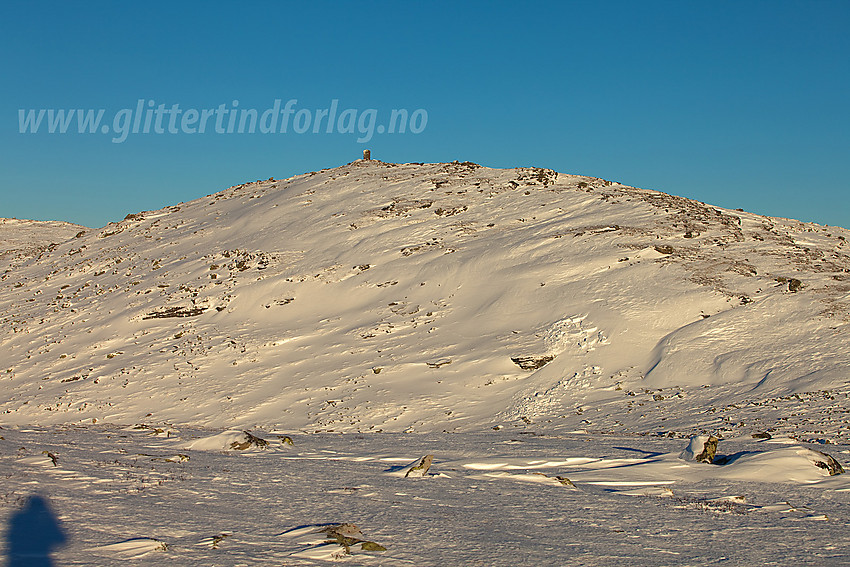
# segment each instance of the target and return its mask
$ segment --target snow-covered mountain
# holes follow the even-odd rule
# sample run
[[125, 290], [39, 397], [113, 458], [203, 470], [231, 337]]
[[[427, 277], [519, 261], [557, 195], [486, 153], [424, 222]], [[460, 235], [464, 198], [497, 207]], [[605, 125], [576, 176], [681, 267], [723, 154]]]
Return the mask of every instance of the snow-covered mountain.
[[97, 230], [64, 233], [71, 239], [7, 268], [0, 279], [0, 393], [0, 424], [91, 422], [151, 422], [342, 431], [467, 430], [519, 420], [616, 432], [792, 430], [813, 437], [846, 438], [850, 387], [850, 263], [848, 230], [734, 211], [603, 180], [532, 168], [494, 170], [469, 163], [395, 164], [359, 160], [345, 166], [290, 178], [247, 183], [188, 203], [137, 214]]

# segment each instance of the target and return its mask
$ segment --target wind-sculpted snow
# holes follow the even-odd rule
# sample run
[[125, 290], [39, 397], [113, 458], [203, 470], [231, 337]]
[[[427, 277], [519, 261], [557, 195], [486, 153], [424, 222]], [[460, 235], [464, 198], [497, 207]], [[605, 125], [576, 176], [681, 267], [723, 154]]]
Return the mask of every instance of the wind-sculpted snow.
[[164, 209], [133, 214], [121, 222], [84, 233], [7, 269], [0, 279], [1, 424], [49, 424], [83, 422], [190, 424], [243, 429], [259, 426], [319, 431], [468, 431], [505, 423], [534, 422], [565, 430], [685, 435], [702, 430], [733, 435], [769, 430], [811, 440], [847, 440], [850, 282], [847, 230], [733, 211], [602, 180], [530, 168], [497, 171], [468, 163], [402, 165], [361, 161], [280, 181], [257, 181]]

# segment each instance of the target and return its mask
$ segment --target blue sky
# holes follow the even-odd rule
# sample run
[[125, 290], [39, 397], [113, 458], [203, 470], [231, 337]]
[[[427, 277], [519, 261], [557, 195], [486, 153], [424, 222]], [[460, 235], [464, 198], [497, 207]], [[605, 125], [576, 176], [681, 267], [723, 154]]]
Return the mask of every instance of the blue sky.
[[[739, 2], [355, 2], [137, 3], [107, 2], [3, 3], [0, 8], [0, 217], [67, 220], [94, 227], [138, 211], [163, 207], [256, 179], [279, 178], [350, 162], [369, 147], [374, 158], [392, 162], [469, 160], [493, 167], [535, 166], [615, 180], [733, 208], [850, 227], [850, 33], [850, 1], [771, 1]], [[296, 100], [287, 133], [247, 133], [216, 133], [213, 118], [202, 135], [191, 119], [185, 132], [180, 121], [192, 109], [256, 109], [258, 117], [276, 101]], [[108, 133], [79, 134], [74, 122], [67, 133], [20, 133], [19, 110], [103, 109]], [[171, 114], [162, 114], [162, 133], [137, 131], [116, 144], [115, 118], [124, 108], [134, 112], [139, 99], [149, 109], [179, 107], [172, 134], [167, 127]], [[352, 109], [376, 129], [369, 141], [349, 123], [312, 133], [316, 109], [329, 109], [335, 99], [339, 110]], [[428, 113], [415, 132], [376, 133], [395, 108]], [[295, 132], [294, 112], [303, 109], [313, 119], [302, 134]]]

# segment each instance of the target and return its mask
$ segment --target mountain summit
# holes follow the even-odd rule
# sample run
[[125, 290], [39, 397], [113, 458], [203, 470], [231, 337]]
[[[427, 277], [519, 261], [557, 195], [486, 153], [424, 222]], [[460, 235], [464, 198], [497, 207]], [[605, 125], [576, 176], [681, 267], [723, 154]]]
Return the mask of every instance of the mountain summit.
[[[342, 431], [465, 430], [520, 421], [611, 431], [650, 432], [662, 428], [720, 430], [790, 426], [782, 400], [818, 400], [817, 410], [848, 406], [850, 263], [847, 230], [723, 209], [694, 201], [598, 179], [533, 168], [491, 169], [470, 163], [396, 164], [360, 160], [344, 166], [294, 177], [243, 184], [191, 202], [136, 214], [97, 230], [84, 231], [35, 257], [8, 264], [0, 280], [0, 347], [2, 351], [0, 423], [146, 422]], [[818, 422], [840, 437], [848, 430], [836, 420]], [[759, 417], [739, 417], [751, 406]]]

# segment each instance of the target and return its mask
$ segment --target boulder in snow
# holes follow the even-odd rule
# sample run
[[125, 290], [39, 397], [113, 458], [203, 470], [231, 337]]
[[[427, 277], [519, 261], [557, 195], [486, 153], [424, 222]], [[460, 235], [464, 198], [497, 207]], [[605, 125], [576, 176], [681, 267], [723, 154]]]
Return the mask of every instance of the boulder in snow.
[[830, 476], [841, 474], [845, 472], [841, 464], [831, 456], [823, 452], [811, 449], [808, 449], [804, 454], [814, 465], [828, 472]]
[[680, 458], [689, 461], [701, 462], [711, 464], [714, 460], [719, 439], [713, 436], [698, 435], [691, 437], [688, 447], [680, 454]]
[[340, 524], [310, 525], [286, 531], [280, 535], [291, 539], [305, 547], [290, 556], [317, 561], [334, 561], [343, 560], [357, 552], [364, 552], [386, 551], [385, 547], [375, 542], [366, 540], [356, 524], [342, 523]]
[[187, 448], [191, 450], [210, 450], [214, 451], [227, 450], [236, 450], [243, 451], [253, 447], [259, 449], [267, 449], [269, 442], [246, 431], [234, 430], [229, 430], [215, 435], [197, 440], [190, 444]]
[[406, 471], [404, 475], [405, 478], [412, 476], [417, 477], [415, 476], [423, 477], [427, 475], [433, 460], [433, 455], [424, 455], [417, 463], [412, 464]]

